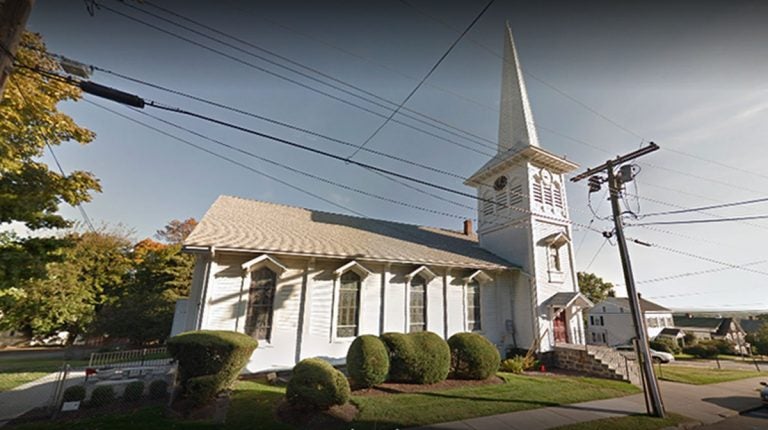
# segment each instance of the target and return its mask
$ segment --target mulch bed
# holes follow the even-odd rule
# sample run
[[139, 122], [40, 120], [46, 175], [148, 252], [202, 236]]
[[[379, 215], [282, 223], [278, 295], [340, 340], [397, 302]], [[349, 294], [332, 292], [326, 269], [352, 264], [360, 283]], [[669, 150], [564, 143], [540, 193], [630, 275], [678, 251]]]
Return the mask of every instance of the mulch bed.
[[340, 422], [349, 423], [354, 419], [358, 412], [357, 408], [353, 404], [349, 403], [341, 406], [334, 406], [326, 411], [318, 411], [314, 409], [303, 406], [293, 405], [283, 399], [277, 406], [275, 412], [276, 417], [282, 422], [302, 429], [313, 430], [319, 430], [337, 426]]

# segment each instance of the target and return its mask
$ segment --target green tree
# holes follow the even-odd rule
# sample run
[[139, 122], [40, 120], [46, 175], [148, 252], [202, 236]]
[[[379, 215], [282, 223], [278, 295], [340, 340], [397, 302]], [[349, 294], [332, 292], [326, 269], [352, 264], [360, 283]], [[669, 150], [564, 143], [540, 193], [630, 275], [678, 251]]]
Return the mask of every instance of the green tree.
[[747, 335], [746, 340], [751, 344], [753, 349], [757, 354], [764, 355], [768, 355], [768, 323], [764, 323], [759, 330], [754, 333]]
[[591, 301], [596, 304], [604, 300], [608, 297], [614, 297], [615, 295], [614, 285], [612, 283], [604, 281], [603, 279], [592, 273], [578, 272], [577, 275], [580, 292], [586, 296]]
[[0, 311], [4, 317], [0, 321], [0, 327], [27, 331], [33, 337], [42, 337], [64, 330], [70, 333], [70, 340], [74, 340], [77, 335], [87, 331], [101, 308], [113, 302], [122, 287], [124, 278], [131, 268], [129, 256], [130, 243], [125, 232], [117, 231], [108, 232], [103, 230], [98, 232], [70, 233], [63, 237], [69, 245], [59, 248], [53, 252], [57, 260], [45, 266], [46, 276], [22, 280], [17, 287], [6, 288], [0, 296]]
[[128, 338], [133, 344], [141, 345], [163, 341], [170, 335], [176, 300], [188, 296], [194, 263], [193, 256], [182, 253], [180, 244], [163, 244], [146, 238], [135, 246], [132, 253], [133, 267], [125, 281], [125, 285], [121, 294], [114, 303], [104, 309], [100, 316], [98, 327], [100, 331], [113, 337]]
[[[46, 164], [39, 161], [48, 145], [54, 146], [71, 140], [85, 145], [94, 139], [93, 132], [76, 124], [72, 118], [57, 110], [60, 101], [77, 101], [82, 95], [77, 87], [17, 67], [11, 74], [0, 104], [0, 223], [18, 221], [32, 229], [65, 227], [70, 224], [57, 213], [59, 205], [63, 201], [73, 206], [90, 200], [92, 191], [100, 191], [99, 183], [90, 172], [75, 171], [65, 176], [50, 170]], [[18, 62], [25, 65], [55, 72], [61, 70], [57, 62], [44, 54], [45, 46], [39, 34], [24, 33], [20, 50], [16, 54]]]
[[[61, 101], [77, 101], [82, 95], [77, 87], [38, 74], [17, 66], [11, 73], [0, 102], [0, 225], [17, 222], [32, 230], [43, 228], [63, 228], [71, 224], [57, 213], [60, 203], [75, 205], [91, 200], [91, 193], [100, 191], [100, 184], [90, 172], [76, 171], [63, 175], [49, 169], [48, 165], [40, 161], [46, 149], [70, 141], [87, 144], [95, 137], [91, 131], [76, 124], [73, 119], [56, 108]], [[56, 250], [65, 243], [62, 238], [22, 238], [6, 235], [0, 241], [0, 289], [16, 287], [26, 279], [44, 279], [47, 266], [62, 256]], [[56, 72], [62, 70], [57, 62], [44, 54], [45, 46], [40, 35], [28, 33], [23, 34], [21, 46], [16, 55], [17, 61], [24, 65]]]

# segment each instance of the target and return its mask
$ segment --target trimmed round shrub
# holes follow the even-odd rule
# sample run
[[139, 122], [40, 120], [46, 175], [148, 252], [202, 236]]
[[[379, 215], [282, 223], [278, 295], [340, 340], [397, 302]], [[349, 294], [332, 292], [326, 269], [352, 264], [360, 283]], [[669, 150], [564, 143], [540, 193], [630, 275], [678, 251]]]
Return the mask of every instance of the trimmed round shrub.
[[335, 405], [342, 405], [348, 402], [350, 395], [350, 387], [346, 377], [329, 363], [319, 358], [311, 358], [300, 361], [294, 368], [286, 389], [286, 397], [290, 404], [310, 407], [320, 410], [325, 410]]
[[[168, 340], [167, 344], [168, 350], [172, 357], [179, 362], [179, 377], [183, 395], [187, 397], [189, 389], [189, 383], [192, 379], [211, 375], [202, 382], [198, 381], [195, 386], [195, 395], [197, 400], [203, 402], [210, 400], [218, 393], [230, 387], [237, 378], [243, 368], [248, 362], [253, 352], [258, 347], [258, 342], [245, 334], [229, 331], [200, 330], [183, 333]], [[199, 397], [201, 393], [209, 393], [210, 397], [204, 401]]]
[[149, 397], [154, 400], [161, 399], [165, 398], [168, 393], [168, 383], [164, 380], [156, 380], [150, 383], [149, 390]]
[[75, 385], [69, 387], [63, 392], [63, 396], [62, 398], [63, 402], [83, 401], [86, 396], [86, 388], [82, 385]]
[[97, 407], [104, 406], [110, 404], [114, 402], [116, 398], [115, 392], [112, 386], [98, 386], [92, 391], [89, 403], [90, 406]]
[[500, 365], [500, 355], [495, 346], [487, 339], [479, 334], [471, 333], [457, 333], [450, 337], [448, 341], [451, 357], [451, 373], [453, 378], [479, 380], [486, 379], [495, 374]]
[[217, 375], [206, 375], [204, 376], [190, 378], [187, 382], [185, 395], [187, 399], [195, 405], [203, 405], [216, 396], [221, 390], [220, 388], [222, 384], [221, 376]]
[[389, 360], [389, 354], [385, 345], [378, 337], [371, 335], [363, 335], [356, 338], [352, 343], [347, 353], [346, 360], [347, 370], [355, 387], [371, 387], [385, 382], [388, 374], [390, 365]]
[[143, 381], [134, 381], [127, 385], [123, 394], [123, 400], [130, 402], [135, 402], [140, 400], [143, 396], [145, 385]]
[[431, 384], [445, 380], [450, 372], [451, 356], [448, 344], [437, 334], [430, 332], [418, 332], [409, 334], [395, 333], [383, 333], [380, 338], [384, 343], [389, 351], [390, 367], [389, 380], [397, 382], [407, 382], [421, 384]]

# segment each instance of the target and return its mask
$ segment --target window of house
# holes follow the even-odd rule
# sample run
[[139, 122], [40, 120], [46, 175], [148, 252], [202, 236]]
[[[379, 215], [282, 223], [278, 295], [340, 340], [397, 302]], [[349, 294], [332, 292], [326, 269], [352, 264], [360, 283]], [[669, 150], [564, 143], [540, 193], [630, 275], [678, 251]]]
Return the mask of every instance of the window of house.
[[560, 253], [560, 248], [553, 245], [548, 247], [549, 257], [549, 266], [551, 271], [562, 272], [561, 264]]
[[361, 278], [357, 273], [350, 271], [346, 271], [340, 278], [337, 324], [337, 337], [355, 337], [358, 333], [359, 310], [361, 283]]
[[425, 280], [422, 276], [416, 275], [411, 279], [409, 297], [409, 332], [417, 332], [426, 330], [426, 284]]
[[247, 334], [256, 339], [269, 341], [271, 337], [275, 294], [277, 277], [276, 273], [265, 267], [251, 272], [251, 280], [249, 290], [249, 305], [247, 310], [245, 330]]
[[595, 324], [594, 321], [594, 316], [590, 316], [590, 325], [594, 325]]
[[597, 341], [596, 333], [592, 332], [591, 334], [592, 338], [592, 341], [595, 342]]
[[602, 316], [600, 316], [600, 326], [604, 326], [604, 317]]
[[481, 330], [481, 315], [480, 286], [478, 282], [473, 280], [467, 286], [467, 327], [468, 331], [476, 331]]
[[649, 327], [655, 328], [659, 326], [658, 321], [658, 319], [654, 317], [655, 318], [648, 318], [648, 323]]
[[604, 333], [601, 334], [602, 340], [603, 343], [607, 343], [606, 340], [606, 334]]

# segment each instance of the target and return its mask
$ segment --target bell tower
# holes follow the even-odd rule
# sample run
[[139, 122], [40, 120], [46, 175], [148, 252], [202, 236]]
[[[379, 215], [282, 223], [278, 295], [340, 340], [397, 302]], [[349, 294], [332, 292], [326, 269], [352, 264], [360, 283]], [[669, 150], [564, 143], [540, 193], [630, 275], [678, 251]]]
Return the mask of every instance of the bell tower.
[[578, 294], [571, 241], [572, 228], [569, 216], [565, 188], [565, 174], [576, 169], [577, 164], [549, 152], [540, 147], [521, 67], [511, 30], [508, 23], [505, 30], [501, 90], [499, 130], [497, 154], [464, 183], [476, 189], [478, 198], [478, 234], [480, 246], [519, 266], [521, 271], [513, 291], [513, 315], [515, 324], [528, 327], [532, 330], [516, 329], [529, 341], [540, 338], [540, 349], [549, 350], [556, 342], [583, 343], [584, 339], [580, 310], [570, 312], [558, 339], [554, 339], [554, 318], [564, 318], [563, 309], [554, 309], [550, 303], [559, 292], [559, 300]]

